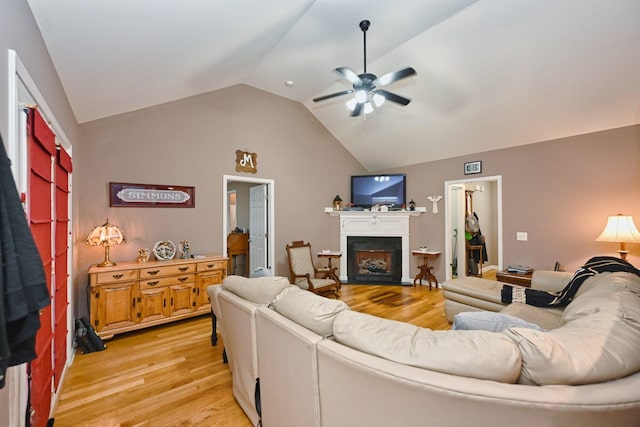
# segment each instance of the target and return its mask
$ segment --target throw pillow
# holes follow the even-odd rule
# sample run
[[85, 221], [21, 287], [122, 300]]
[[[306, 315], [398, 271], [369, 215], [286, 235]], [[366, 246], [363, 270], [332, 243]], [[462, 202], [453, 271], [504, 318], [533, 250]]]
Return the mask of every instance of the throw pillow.
[[454, 316], [454, 321], [452, 327], [453, 330], [483, 330], [497, 332], [513, 327], [528, 328], [543, 331], [544, 329], [535, 324], [523, 320], [517, 317], [500, 313], [485, 311], [477, 311], [473, 312], [465, 312], [459, 313]]
[[223, 289], [227, 290], [251, 302], [258, 304], [268, 304], [272, 302], [278, 294], [291, 285], [287, 278], [278, 276], [274, 277], [268, 277], [248, 278], [241, 276], [231, 275], [226, 277], [222, 283]]
[[334, 320], [338, 313], [349, 309], [348, 305], [342, 301], [338, 300], [329, 299], [301, 289], [296, 286], [290, 286], [281, 293], [269, 306], [280, 314], [323, 337], [327, 337], [332, 335], [333, 325]]

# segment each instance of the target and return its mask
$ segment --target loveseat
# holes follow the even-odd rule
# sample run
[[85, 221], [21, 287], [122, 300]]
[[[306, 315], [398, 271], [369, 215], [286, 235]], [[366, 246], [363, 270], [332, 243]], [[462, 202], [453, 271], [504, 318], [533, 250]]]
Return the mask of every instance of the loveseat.
[[572, 303], [559, 314], [559, 326], [550, 330], [512, 328], [499, 332], [480, 330], [434, 331], [353, 311], [343, 302], [324, 298], [290, 285], [284, 277], [250, 279], [228, 276], [221, 285], [209, 289], [218, 320], [233, 377], [233, 394], [255, 426], [261, 418], [263, 426], [426, 426], [574, 426], [640, 426], [640, 277], [627, 273], [601, 273], [585, 281]]

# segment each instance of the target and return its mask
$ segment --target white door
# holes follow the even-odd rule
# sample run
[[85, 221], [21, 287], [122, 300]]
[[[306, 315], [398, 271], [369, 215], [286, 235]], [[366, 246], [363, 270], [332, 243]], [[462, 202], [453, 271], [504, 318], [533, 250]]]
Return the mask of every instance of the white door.
[[267, 217], [268, 196], [267, 185], [263, 184], [254, 186], [250, 188], [250, 207], [249, 230], [249, 251], [250, 275], [258, 268], [262, 267], [266, 269], [271, 269], [267, 262], [268, 257], [267, 244], [269, 236]]
[[465, 189], [464, 185], [451, 185], [449, 192], [450, 201], [451, 205], [450, 214], [451, 231], [449, 235], [452, 243], [451, 260], [450, 264], [452, 277], [466, 277], [466, 272], [465, 221]]

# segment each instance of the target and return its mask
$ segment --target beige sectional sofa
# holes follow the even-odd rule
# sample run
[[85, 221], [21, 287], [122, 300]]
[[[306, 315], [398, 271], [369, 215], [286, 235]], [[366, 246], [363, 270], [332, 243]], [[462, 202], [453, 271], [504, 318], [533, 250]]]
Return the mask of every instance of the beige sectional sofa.
[[[511, 328], [501, 332], [474, 330], [433, 331], [352, 311], [343, 302], [324, 298], [289, 285], [286, 278], [264, 278], [252, 279], [230, 276], [221, 284], [208, 290], [214, 306], [233, 377], [234, 395], [255, 426], [261, 417], [263, 426], [433, 426], [604, 426], [638, 426], [640, 419], [640, 277], [627, 273], [601, 273], [585, 282], [571, 304], [564, 311], [556, 313], [559, 327], [546, 331], [523, 328]], [[260, 398], [256, 399], [256, 381], [259, 377]], [[259, 399], [262, 417], [255, 406]]]

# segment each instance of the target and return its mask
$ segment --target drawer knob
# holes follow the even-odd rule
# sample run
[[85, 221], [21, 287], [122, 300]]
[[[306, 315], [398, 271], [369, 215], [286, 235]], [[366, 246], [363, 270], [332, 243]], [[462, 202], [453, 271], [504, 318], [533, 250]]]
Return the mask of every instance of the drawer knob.
[[159, 273], [161, 271], [159, 270], [150, 270], [146, 272], [150, 275], [155, 275]]
[[147, 284], [151, 286], [154, 286], [158, 284], [160, 282], [157, 280], [155, 281], [148, 281]]
[[189, 279], [188, 277], [182, 277], [178, 278], [178, 281], [183, 282]]
[[207, 264], [208, 269], [209, 268], [212, 268], [216, 265], [214, 264]]
[[114, 274], [111, 276], [115, 279], [119, 279], [123, 277], [125, 275], [121, 274]]
[[181, 267], [180, 266], [179, 271], [183, 272], [188, 270], [190, 268], [188, 267]]

